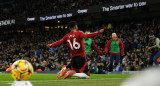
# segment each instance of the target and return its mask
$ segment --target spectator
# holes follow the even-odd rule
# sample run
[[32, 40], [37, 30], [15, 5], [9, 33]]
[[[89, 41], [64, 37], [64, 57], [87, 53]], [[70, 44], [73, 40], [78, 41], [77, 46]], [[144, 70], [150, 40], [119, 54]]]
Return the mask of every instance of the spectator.
[[41, 53], [41, 52], [38, 48], [36, 51], [36, 56], [40, 57]]
[[130, 71], [130, 66], [129, 68], [128, 63], [125, 63], [123, 69], [123, 71]]
[[54, 64], [52, 64], [51, 68], [52, 72], [54, 70], [56, 70], [56, 65]]
[[152, 32], [149, 36], [150, 42], [149, 40], [148, 47], [147, 46], [149, 52], [150, 50], [151, 53], [149, 63], [150, 66], [152, 66], [154, 61], [155, 65], [157, 65], [158, 67], [159, 63], [157, 61], [157, 60], [160, 55], [160, 42], [159, 38], [155, 37], [153, 33]]
[[98, 70], [98, 74], [105, 74], [106, 71], [105, 70], [104, 64], [102, 63], [97, 63]]
[[133, 68], [134, 66], [133, 71], [138, 71], [139, 69], [139, 67], [137, 63], [136, 62], [135, 60], [133, 63]]
[[49, 48], [49, 51], [54, 54], [55, 52], [55, 48]]
[[115, 69], [116, 72], [121, 72], [123, 70], [123, 66], [119, 63]]
[[94, 63], [92, 63], [90, 67], [90, 73], [96, 74], [97, 72], [97, 65]]
[[45, 67], [44, 71], [50, 71], [48, 67]]

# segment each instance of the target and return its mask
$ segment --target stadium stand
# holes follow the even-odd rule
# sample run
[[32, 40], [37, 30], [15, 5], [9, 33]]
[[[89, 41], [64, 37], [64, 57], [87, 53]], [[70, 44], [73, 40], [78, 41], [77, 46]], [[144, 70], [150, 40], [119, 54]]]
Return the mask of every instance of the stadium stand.
[[[64, 65], [65, 65], [70, 62], [70, 53], [68, 49], [65, 45], [66, 44], [53, 48], [49, 49], [45, 46], [49, 43], [51, 43], [58, 40], [64, 36], [65, 34], [69, 32], [69, 30], [67, 29], [46, 29], [38, 27], [37, 27], [32, 31], [27, 33], [27, 31], [14, 31], [9, 33], [5, 33], [0, 35], [0, 40], [2, 40], [0, 43], [0, 71], [4, 71], [15, 61], [19, 59], [28, 59], [32, 64], [35, 70], [50, 71], [62, 69], [60, 68]], [[146, 52], [145, 46], [147, 45], [148, 39], [148, 35], [151, 31], [155, 32], [155, 36], [159, 37], [160, 39], [160, 33], [156, 33], [160, 31], [160, 18], [147, 18], [149, 19], [144, 19], [140, 21], [132, 20], [125, 21], [116, 23], [112, 23], [112, 29], [109, 29], [102, 34], [92, 38], [99, 47], [103, 52], [103, 55], [99, 55], [94, 51], [92, 49], [88, 57], [89, 58], [90, 58], [88, 63], [90, 67], [91, 73], [104, 73], [108, 71], [109, 59], [109, 54], [105, 54], [104, 51], [105, 46], [104, 46], [111, 37], [111, 32], [116, 32], [118, 36], [123, 42], [124, 43], [125, 55], [121, 59], [121, 63], [116, 67], [114, 67], [113, 71], [136, 71], [148, 67], [149, 55], [150, 54]], [[92, 25], [83, 28], [91, 28], [90, 30], [92, 31], [96, 31], [98, 27], [97, 25]], [[38, 30], [37, 28], [41, 29], [42, 30]]]

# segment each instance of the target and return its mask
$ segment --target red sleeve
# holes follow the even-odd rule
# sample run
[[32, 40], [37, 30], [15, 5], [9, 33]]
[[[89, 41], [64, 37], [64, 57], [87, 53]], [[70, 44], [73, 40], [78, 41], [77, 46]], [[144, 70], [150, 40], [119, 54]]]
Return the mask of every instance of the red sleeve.
[[64, 36], [62, 39], [51, 44], [48, 44], [48, 47], [51, 48], [59, 45], [65, 42], [66, 41], [66, 37]]
[[124, 55], [124, 49], [122, 41], [119, 39], [121, 52], [121, 55]]
[[101, 31], [93, 32], [95, 33], [85, 34], [81, 31], [79, 31], [80, 37], [83, 38], [90, 38], [95, 36], [101, 33], [99, 32]]
[[109, 40], [106, 45], [105, 48], [105, 53], [109, 53], [108, 52], [111, 42], [111, 40]]
[[98, 48], [92, 39], [92, 43], [91, 47], [100, 55], [102, 54], [102, 51], [99, 49]]

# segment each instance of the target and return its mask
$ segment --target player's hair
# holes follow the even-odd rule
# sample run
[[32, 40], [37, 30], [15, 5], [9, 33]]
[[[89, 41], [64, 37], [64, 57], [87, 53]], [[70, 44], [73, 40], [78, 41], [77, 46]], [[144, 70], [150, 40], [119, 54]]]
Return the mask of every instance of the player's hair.
[[68, 25], [69, 30], [70, 29], [74, 28], [77, 24], [77, 22], [75, 21], [70, 21]]

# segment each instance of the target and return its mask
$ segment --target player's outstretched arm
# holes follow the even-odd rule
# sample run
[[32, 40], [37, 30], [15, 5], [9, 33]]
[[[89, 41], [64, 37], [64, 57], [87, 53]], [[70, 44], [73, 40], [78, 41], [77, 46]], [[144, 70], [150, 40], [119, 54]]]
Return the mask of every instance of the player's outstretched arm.
[[66, 40], [64, 36], [62, 39], [51, 44], [46, 45], [49, 47], [47, 48], [51, 48], [59, 45], [65, 42], [65, 41]]
[[101, 33], [104, 32], [105, 28], [101, 29], [100, 30]]
[[80, 33], [79, 33], [81, 38], [90, 38], [95, 36], [103, 32], [105, 30], [103, 29], [102, 29], [98, 31], [93, 33], [85, 34], [84, 33], [80, 31]]
[[120, 39], [120, 43], [121, 55], [124, 55], [124, 50], [123, 43]]
[[109, 53], [108, 52], [111, 42], [111, 40], [109, 40], [106, 45], [105, 48], [105, 53]]
[[102, 51], [99, 49], [98, 48], [92, 39], [92, 45], [91, 45], [94, 50], [100, 55], [102, 55]]

